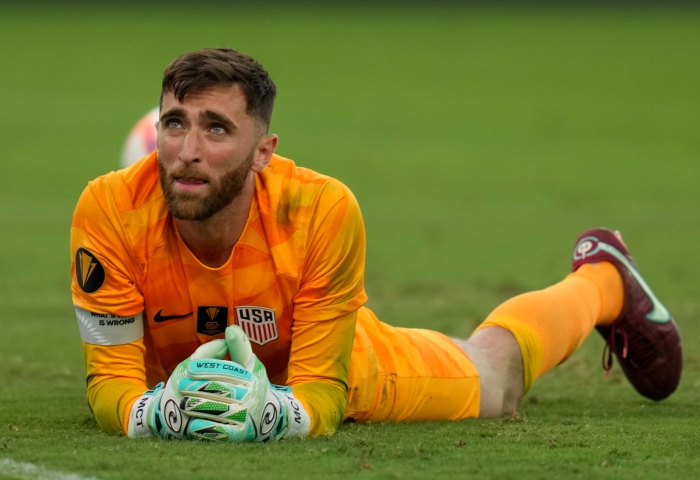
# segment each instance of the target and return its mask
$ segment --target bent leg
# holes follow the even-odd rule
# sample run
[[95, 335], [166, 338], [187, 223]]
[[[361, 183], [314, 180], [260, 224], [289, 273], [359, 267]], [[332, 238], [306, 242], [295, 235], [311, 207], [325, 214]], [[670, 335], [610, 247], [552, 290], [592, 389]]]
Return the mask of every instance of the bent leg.
[[383, 323], [368, 309], [363, 307], [359, 312], [348, 376], [348, 403], [343, 418], [359, 422], [397, 422], [435, 420], [455, 420], [478, 417], [479, 411], [480, 379], [476, 368], [471, 360], [453, 340], [439, 332], [422, 329], [400, 328]]
[[622, 310], [624, 296], [622, 280], [616, 268], [611, 263], [604, 262], [583, 266], [560, 282], [546, 289], [517, 296], [497, 307], [467, 340], [457, 340], [458, 344], [474, 363], [481, 378], [481, 417], [491, 417], [515, 410], [522, 396], [530, 387], [534, 380], [565, 360], [580, 346], [596, 325], [605, 325], [614, 321]]
[[479, 329], [468, 339], [453, 339], [467, 355], [471, 360], [479, 374], [480, 398], [479, 418], [486, 418], [496, 417], [506, 413], [514, 413], [517, 409], [524, 392], [523, 371], [523, 359], [519, 345], [512, 333], [504, 328], [496, 327]]

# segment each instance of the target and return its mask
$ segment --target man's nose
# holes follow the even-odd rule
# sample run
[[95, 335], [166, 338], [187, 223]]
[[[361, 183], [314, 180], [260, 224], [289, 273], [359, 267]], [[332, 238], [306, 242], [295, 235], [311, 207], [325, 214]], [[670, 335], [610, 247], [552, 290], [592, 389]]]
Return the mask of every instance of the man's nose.
[[190, 163], [199, 161], [200, 157], [201, 139], [199, 130], [192, 128], [186, 134], [180, 152], [179, 159], [184, 163]]

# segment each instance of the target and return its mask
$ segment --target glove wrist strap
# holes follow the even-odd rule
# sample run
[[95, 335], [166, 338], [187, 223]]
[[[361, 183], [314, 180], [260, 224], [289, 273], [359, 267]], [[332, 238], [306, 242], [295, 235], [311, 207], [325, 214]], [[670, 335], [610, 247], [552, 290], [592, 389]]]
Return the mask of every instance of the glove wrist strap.
[[310, 429], [311, 422], [308, 413], [300, 401], [291, 393], [280, 391], [277, 395], [287, 408], [288, 427], [282, 438], [307, 436]]
[[145, 395], [136, 399], [131, 409], [127, 429], [127, 433], [128, 437], [137, 438], [152, 437], [153, 433], [148, 424], [148, 416], [150, 404], [155, 398], [153, 395]]

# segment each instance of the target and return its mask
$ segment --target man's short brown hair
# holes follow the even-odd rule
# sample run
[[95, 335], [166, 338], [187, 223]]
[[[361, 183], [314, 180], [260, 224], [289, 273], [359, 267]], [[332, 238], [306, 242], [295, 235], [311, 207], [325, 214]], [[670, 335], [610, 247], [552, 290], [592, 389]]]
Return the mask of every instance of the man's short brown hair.
[[164, 94], [170, 91], [182, 103], [187, 94], [200, 92], [210, 87], [221, 85], [239, 85], [246, 98], [247, 103], [246, 112], [251, 116], [262, 122], [266, 129], [269, 128], [276, 92], [276, 87], [265, 68], [252, 58], [233, 49], [221, 48], [210, 48], [184, 54], [172, 61], [164, 71], [160, 101], [161, 107]]

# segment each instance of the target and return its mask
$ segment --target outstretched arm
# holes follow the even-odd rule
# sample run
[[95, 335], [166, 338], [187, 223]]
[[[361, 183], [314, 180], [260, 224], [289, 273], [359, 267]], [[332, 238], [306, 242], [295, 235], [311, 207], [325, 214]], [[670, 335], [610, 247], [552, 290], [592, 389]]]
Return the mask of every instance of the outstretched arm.
[[348, 401], [347, 382], [358, 310], [367, 299], [364, 289], [365, 235], [362, 217], [356, 199], [348, 189], [339, 182], [332, 180], [327, 183], [319, 201], [311, 225], [301, 286], [294, 300], [294, 320], [287, 382], [293, 389], [294, 394], [306, 408], [311, 419], [310, 435], [332, 435], [340, 424]]
[[288, 384], [292, 387], [294, 395], [304, 406], [311, 420], [310, 436], [333, 435], [342, 421], [348, 398], [347, 386], [349, 365], [357, 316], [356, 311], [329, 321], [295, 324], [294, 341], [290, 358]]
[[109, 432], [126, 432], [126, 421], [132, 402], [146, 390], [144, 333], [142, 313], [144, 308], [143, 297], [135, 285], [139, 274], [134, 267], [133, 254], [126, 235], [119, 221], [114, 199], [108, 196], [109, 184], [101, 177], [89, 185], [83, 192], [75, 210], [71, 227], [72, 283], [72, 296], [82, 340], [85, 361], [88, 403], [100, 427]]
[[129, 414], [134, 401], [144, 393], [147, 389], [144, 364], [144, 350], [143, 339], [125, 345], [105, 346], [93, 345], [83, 342], [83, 351], [85, 359], [87, 375], [87, 393], [88, 403], [99, 426], [104, 430], [111, 433], [120, 432], [126, 434]]

